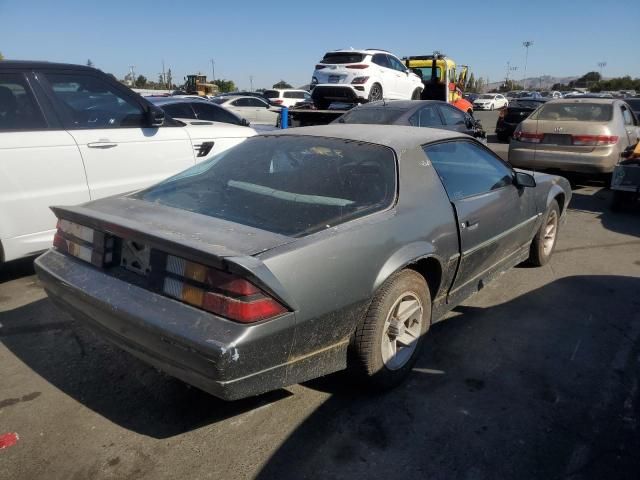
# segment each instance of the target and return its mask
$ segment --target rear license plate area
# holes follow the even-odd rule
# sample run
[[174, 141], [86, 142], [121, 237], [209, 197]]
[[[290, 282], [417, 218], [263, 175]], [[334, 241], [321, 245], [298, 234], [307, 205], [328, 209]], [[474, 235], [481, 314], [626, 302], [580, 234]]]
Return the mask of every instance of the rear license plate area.
[[338, 75], [330, 75], [328, 79], [329, 83], [340, 83], [340, 78], [342, 78]]
[[572, 136], [567, 134], [545, 134], [543, 139], [543, 143], [547, 144], [558, 145], [572, 145]]
[[151, 249], [149, 246], [136, 241], [123, 239], [121, 243], [120, 266], [125, 269], [141, 275], [146, 276], [150, 273], [151, 269], [150, 261]]

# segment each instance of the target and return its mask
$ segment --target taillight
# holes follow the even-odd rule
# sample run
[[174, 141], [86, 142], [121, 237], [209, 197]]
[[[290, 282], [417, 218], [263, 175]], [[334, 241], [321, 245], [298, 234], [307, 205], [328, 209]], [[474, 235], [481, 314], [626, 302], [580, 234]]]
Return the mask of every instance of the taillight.
[[351, 84], [357, 84], [355, 85], [362, 84], [363, 84], [367, 82], [369, 78], [368, 76], [360, 76], [362, 77], [357, 77], [352, 80]]
[[617, 143], [619, 138], [618, 136], [596, 135], [572, 135], [572, 141], [573, 145], [582, 146], [594, 146], [613, 145]]
[[273, 104], [279, 105], [283, 103], [283, 100], [281, 99], [274, 99], [276, 100], [271, 100]]
[[54, 239], [53, 246], [58, 250], [90, 263], [99, 267], [103, 267], [114, 262], [114, 238], [100, 231], [63, 219], [59, 219], [57, 223], [57, 229]]
[[316, 70], [320, 70], [326, 68], [327, 66], [325, 65], [317, 64], [315, 67]]
[[528, 143], [540, 143], [545, 135], [541, 133], [531, 133], [523, 132], [517, 129], [514, 133], [513, 138], [518, 141]]
[[287, 312], [286, 308], [248, 280], [240, 276], [215, 269], [168, 254], [166, 262], [166, 274], [163, 284], [163, 293], [177, 299], [194, 306], [241, 323], [250, 323], [275, 317]]
[[369, 65], [367, 64], [352, 64], [350, 65], [346, 65], [346, 68], [351, 69], [365, 69], [369, 67]]

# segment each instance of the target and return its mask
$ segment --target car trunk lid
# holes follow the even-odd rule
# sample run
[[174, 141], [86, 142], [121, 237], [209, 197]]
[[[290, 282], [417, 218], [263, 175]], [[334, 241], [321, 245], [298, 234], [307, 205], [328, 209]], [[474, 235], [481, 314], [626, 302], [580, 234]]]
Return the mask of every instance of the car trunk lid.
[[532, 136], [537, 150], [565, 151], [590, 153], [598, 146], [603, 146], [615, 143], [618, 139], [611, 135], [611, 130], [606, 122], [579, 122], [567, 121], [533, 120], [529, 118], [520, 124], [522, 134]]

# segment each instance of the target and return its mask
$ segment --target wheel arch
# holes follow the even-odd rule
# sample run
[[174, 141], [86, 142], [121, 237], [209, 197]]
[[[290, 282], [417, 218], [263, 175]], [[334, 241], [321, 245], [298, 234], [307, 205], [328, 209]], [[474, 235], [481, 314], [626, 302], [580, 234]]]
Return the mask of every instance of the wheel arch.
[[560, 210], [560, 214], [563, 215], [566, 209], [567, 196], [565, 191], [559, 185], [555, 184], [550, 188], [548, 195], [547, 194], [546, 209], [550, 205], [551, 201], [556, 200], [558, 204]]

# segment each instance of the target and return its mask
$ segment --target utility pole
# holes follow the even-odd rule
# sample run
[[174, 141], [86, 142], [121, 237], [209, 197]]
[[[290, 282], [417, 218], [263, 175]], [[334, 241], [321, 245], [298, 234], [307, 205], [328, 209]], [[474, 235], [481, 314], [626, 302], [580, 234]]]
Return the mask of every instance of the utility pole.
[[132, 86], [135, 86], [135, 80], [136, 80], [135, 76], [135, 72], [134, 71], [135, 67], [134, 65], [130, 65], [129, 68], [130, 68], [130, 72], [132, 84]]
[[212, 68], [212, 82], [216, 81], [215, 80], [215, 63], [214, 59], [210, 59], [211, 64]]
[[166, 87], [166, 82], [165, 65], [164, 60], [162, 60], [162, 82], [164, 87]]
[[607, 66], [607, 62], [605, 61], [601, 61], [597, 64], [600, 70], [600, 79], [603, 80], [603, 68]]
[[505, 86], [506, 84], [509, 89], [510, 72], [514, 72], [519, 68], [516, 66], [511, 66], [511, 62], [509, 60], [507, 63], [507, 68]]
[[249, 76], [250, 82], [250, 91], [253, 92], [253, 76], [251, 75]]
[[526, 50], [525, 59], [524, 72], [523, 83], [523, 87], [526, 91], [526, 77], [527, 69], [528, 57], [528, 53], [529, 47], [530, 47], [535, 43], [532, 41], [526, 41], [522, 42], [522, 44], [525, 48]]

